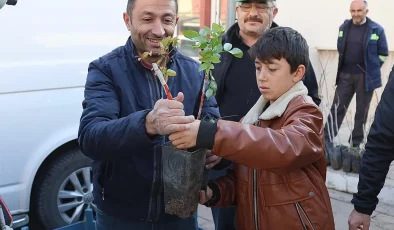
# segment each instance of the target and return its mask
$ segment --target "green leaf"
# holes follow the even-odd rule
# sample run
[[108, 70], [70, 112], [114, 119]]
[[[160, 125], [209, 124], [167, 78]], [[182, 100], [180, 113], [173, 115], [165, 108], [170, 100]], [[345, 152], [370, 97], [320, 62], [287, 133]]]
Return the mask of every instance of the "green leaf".
[[214, 69], [214, 65], [212, 64], [210, 64], [209, 69]]
[[165, 38], [161, 41], [161, 42], [164, 47], [164, 48], [168, 48], [169, 46], [172, 42], [172, 37], [167, 37]]
[[226, 32], [224, 28], [218, 33], [218, 37], [219, 35], [221, 37], [224, 33], [225, 35], [225, 31]]
[[208, 57], [213, 55], [212, 50], [208, 49], [204, 49], [200, 54], [203, 58]]
[[218, 38], [216, 37], [217, 38], [212, 38], [211, 43], [213, 48], [214, 47], [215, 47], [220, 44], [220, 42]]
[[211, 33], [211, 31], [209, 27], [205, 26], [204, 27], [204, 28], [200, 30], [199, 34], [202, 36], [206, 36], [206, 35]]
[[211, 63], [204, 63], [199, 67], [199, 71], [207, 70], [210, 66]]
[[208, 44], [206, 43], [201, 43], [199, 46], [200, 49], [205, 49], [206, 48]]
[[232, 48], [232, 44], [228, 43], [225, 43], [223, 47], [225, 51], [230, 51]]
[[220, 63], [221, 62], [219, 58], [216, 56], [210, 56], [208, 60], [209, 61], [212, 63]]
[[214, 91], [218, 90], [217, 89], [217, 84], [214, 80], [210, 82], [208, 88], [213, 90]]
[[176, 76], [176, 72], [175, 71], [171, 69], [167, 69], [167, 75], [170, 76]]
[[179, 38], [175, 37], [172, 39], [172, 46], [174, 47], [178, 46]]
[[209, 60], [210, 56], [206, 56], [208, 57], [203, 57], [198, 60], [202, 63], [206, 63], [210, 61]]
[[223, 51], [223, 47], [222, 44], [220, 44], [216, 46], [213, 48], [213, 53], [219, 53]]
[[202, 36], [198, 37], [198, 38], [201, 43], [209, 43], [210, 41], [211, 40], [207, 37], [205, 36]]
[[215, 81], [216, 84], [216, 81], [212, 74], [211, 70], [209, 75], [210, 77], [209, 78], [211, 81]]
[[239, 48], [235, 48], [233, 49], [229, 51], [227, 51], [233, 55], [238, 58], [242, 58], [243, 57], [243, 53]]
[[195, 31], [191, 30], [185, 30], [184, 32], [183, 30], [183, 35], [187, 38], [192, 39], [192, 40], [196, 38], [197, 37], [199, 37], [199, 33]]
[[213, 90], [209, 88], [206, 92], [205, 94], [207, 98], [208, 99], [209, 99], [213, 96], [214, 92]]
[[213, 22], [212, 27], [213, 32], [218, 33], [220, 33], [223, 29], [223, 27], [216, 23], [214, 23]]
[[205, 30], [204, 29], [200, 29], [199, 34], [199, 35], [204, 36], [208, 35], [207, 34]]
[[220, 36], [218, 37], [219, 43], [220, 44], [222, 44], [222, 36]]

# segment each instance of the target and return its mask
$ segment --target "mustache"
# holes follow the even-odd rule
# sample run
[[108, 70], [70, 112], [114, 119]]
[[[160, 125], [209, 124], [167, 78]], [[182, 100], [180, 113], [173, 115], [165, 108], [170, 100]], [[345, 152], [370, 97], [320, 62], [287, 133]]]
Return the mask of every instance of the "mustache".
[[263, 20], [261, 18], [257, 17], [250, 17], [246, 18], [244, 22], [245, 22], [245, 23], [250, 21], [253, 22], [258, 22], [263, 23]]

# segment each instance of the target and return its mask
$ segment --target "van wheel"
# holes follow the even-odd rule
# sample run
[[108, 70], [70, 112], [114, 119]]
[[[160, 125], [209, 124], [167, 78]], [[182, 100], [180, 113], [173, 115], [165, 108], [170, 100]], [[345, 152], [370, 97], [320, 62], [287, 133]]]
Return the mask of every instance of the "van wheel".
[[92, 179], [91, 160], [84, 155], [78, 148], [67, 151], [47, 166], [47, 170], [41, 175], [40, 183], [36, 183], [35, 194], [32, 208], [43, 226], [47, 229], [53, 229], [68, 225], [84, 219], [84, 210], [93, 203], [93, 188]]

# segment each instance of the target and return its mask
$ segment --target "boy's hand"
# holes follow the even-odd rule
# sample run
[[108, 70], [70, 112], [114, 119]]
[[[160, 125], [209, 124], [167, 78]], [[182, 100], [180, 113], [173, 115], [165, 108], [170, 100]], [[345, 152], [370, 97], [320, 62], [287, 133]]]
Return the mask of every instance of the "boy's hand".
[[213, 194], [212, 190], [211, 190], [208, 185], [207, 188], [206, 192], [202, 190], [201, 192], [200, 190], [200, 204], [204, 204], [212, 198]]
[[190, 125], [190, 127], [188, 130], [174, 133], [169, 136], [169, 139], [176, 148], [181, 149], [186, 149], [191, 148], [196, 146], [197, 135], [199, 130], [200, 122], [200, 120], [196, 120], [188, 125]]

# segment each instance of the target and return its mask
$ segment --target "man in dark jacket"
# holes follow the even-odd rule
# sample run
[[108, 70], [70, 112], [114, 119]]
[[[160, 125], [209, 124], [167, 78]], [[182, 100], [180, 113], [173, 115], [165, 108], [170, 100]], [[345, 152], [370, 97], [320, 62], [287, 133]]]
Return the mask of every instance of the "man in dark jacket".
[[[168, 85], [176, 100], [167, 100], [159, 80], [152, 71], [152, 63], [158, 62], [159, 41], [173, 34], [177, 20], [177, 0], [129, 0], [127, 10], [123, 15], [125, 23], [131, 35], [126, 44], [90, 63], [85, 88], [85, 95], [78, 139], [83, 153], [93, 160], [94, 184], [94, 203], [97, 207], [97, 230], [149, 229], [174, 230], [196, 229], [194, 216], [184, 219], [164, 213], [163, 188], [163, 180], [161, 170], [161, 145], [169, 140], [167, 135], [175, 131], [186, 130], [197, 114], [203, 81], [203, 73], [198, 71], [199, 65], [196, 61], [182, 55], [175, 50], [171, 53], [167, 67], [175, 71], [177, 76], [168, 78]], [[215, 99], [205, 100], [201, 117], [219, 118], [219, 113]], [[141, 61], [142, 53], [152, 50], [153, 56]]]
[[[213, 71], [213, 75], [217, 81], [218, 87], [216, 98], [219, 106], [222, 119], [234, 121], [239, 121], [251, 108], [257, 101], [261, 94], [256, 84], [255, 66], [254, 61], [247, 53], [250, 48], [257, 40], [262, 35], [265, 30], [279, 26], [273, 20], [278, 11], [275, 0], [236, 0], [236, 10], [238, 21], [227, 32], [223, 39], [223, 43], [230, 43], [235, 47], [241, 49], [245, 55], [241, 59], [237, 58], [233, 58], [231, 54], [223, 53], [221, 59], [221, 63], [216, 65]], [[217, 229], [229, 230], [234, 229], [234, 218], [235, 208], [224, 208], [220, 209], [213, 209], [214, 220]], [[318, 106], [320, 103], [320, 99], [318, 95], [318, 86], [315, 74], [312, 66], [310, 63], [303, 80], [308, 90], [308, 94]], [[232, 163], [226, 160], [222, 160], [215, 169], [225, 168], [220, 171], [211, 170], [210, 174], [210, 178], [214, 178], [226, 174], [226, 168]]]
[[375, 113], [375, 118], [368, 135], [365, 152], [362, 158], [362, 162], [359, 175], [358, 192], [354, 194], [352, 202], [354, 205], [354, 209], [349, 218], [349, 230], [355, 230], [359, 229], [368, 230], [370, 225], [371, 215], [375, 209], [379, 199], [377, 197], [383, 187], [390, 165], [394, 160], [394, 123], [392, 118], [394, 117], [394, 105], [393, 101], [394, 95], [394, 65], [389, 77], [389, 78], [389, 79]]
[[[358, 148], [364, 138], [364, 126], [366, 122], [370, 105], [374, 90], [382, 86], [381, 73], [381, 68], [388, 55], [388, 47], [384, 30], [381, 26], [367, 17], [368, 9], [368, 5], [366, 1], [352, 1], [350, 8], [350, 12], [353, 19], [347, 20], [340, 26], [337, 44], [339, 55], [338, 72], [336, 82], [337, 86], [329, 118], [325, 128], [325, 136], [327, 149], [331, 149], [333, 145], [332, 140], [337, 135], [354, 94], [356, 94], [356, 108], [354, 129], [349, 140], [352, 146]], [[335, 125], [333, 121], [337, 121]]]

